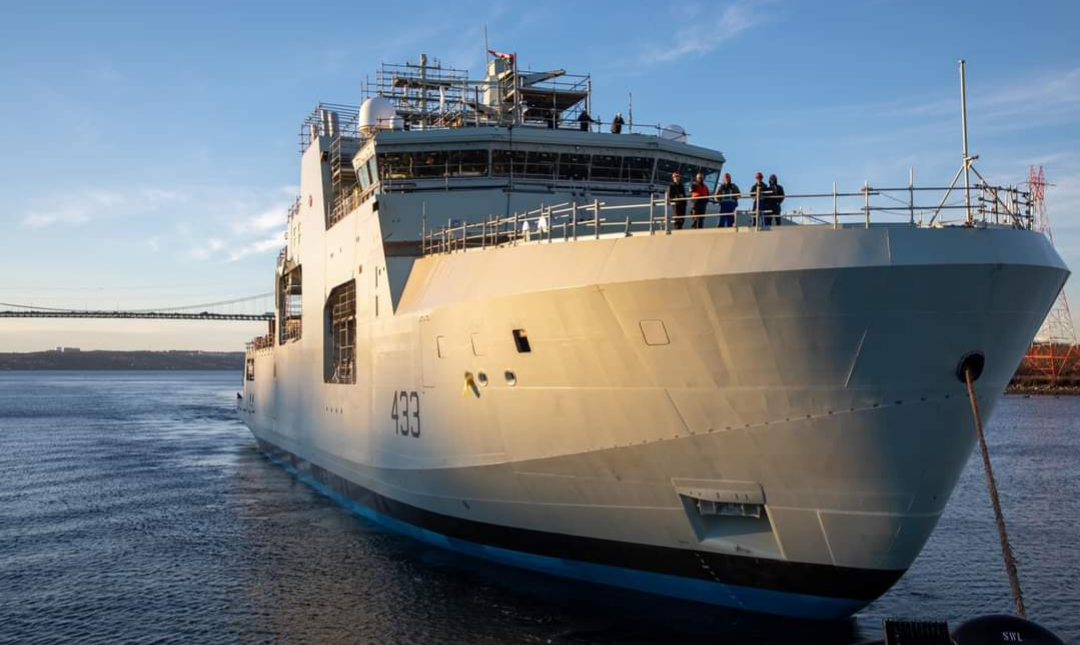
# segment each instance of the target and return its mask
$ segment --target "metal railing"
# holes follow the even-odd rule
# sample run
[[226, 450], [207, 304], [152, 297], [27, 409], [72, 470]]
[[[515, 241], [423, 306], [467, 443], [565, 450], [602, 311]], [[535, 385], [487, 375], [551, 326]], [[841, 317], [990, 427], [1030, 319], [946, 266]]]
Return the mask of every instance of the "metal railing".
[[273, 334], [264, 334], [266, 335], [257, 336], [247, 343], [245, 346], [248, 351], [255, 351], [268, 348], [272, 348], [274, 344]]
[[301, 125], [299, 135], [300, 153], [306, 151], [314, 139], [320, 136], [326, 136], [335, 137], [339, 136], [358, 137], [358, 128], [359, 110], [358, 106], [320, 102], [304, 120]]
[[[598, 119], [591, 119], [586, 122], [579, 120], [578, 116], [560, 115], [553, 121], [535, 117], [527, 118], [516, 124], [506, 118], [484, 116], [477, 113], [466, 119], [430, 122], [423, 127], [412, 125], [407, 129], [403, 117], [381, 118], [376, 120], [377, 129], [386, 131], [395, 130], [400, 131], [408, 129], [418, 132], [423, 131], [458, 129], [465, 127], [509, 127], [535, 129], [552, 129], [562, 131], [583, 131], [597, 133], [610, 133], [612, 122]], [[615, 134], [641, 134], [655, 136], [681, 142], [686, 142], [691, 134], [680, 127], [667, 126], [638, 122], [630, 123], [623, 120], [620, 132]], [[355, 136], [364, 136], [362, 131]], [[346, 136], [354, 136], [346, 132]]]
[[[506, 216], [488, 216], [479, 221], [450, 220], [436, 228], [429, 228], [425, 216], [421, 238], [423, 255], [519, 244], [596, 239], [606, 236], [667, 235], [697, 228], [724, 226], [725, 221], [717, 217], [731, 216], [726, 223], [734, 231], [764, 231], [787, 226], [825, 226], [834, 228], [870, 227], [872, 223], [906, 224], [913, 227], [994, 226], [1031, 229], [1033, 221], [1031, 194], [1013, 187], [997, 187], [980, 184], [972, 186], [973, 202], [950, 200], [955, 187], [923, 187], [875, 188], [866, 183], [858, 192], [838, 192], [834, 183], [832, 193], [784, 194], [783, 201], [799, 205], [786, 211], [771, 207], [773, 195], [763, 191], [759, 200], [749, 193], [727, 196], [726, 200], [751, 200], [751, 207], [728, 213], [718, 213], [718, 195], [672, 199], [654, 194], [647, 201], [629, 204], [608, 204], [598, 199], [586, 203], [564, 202]], [[816, 213], [808, 206], [816, 200], [831, 200], [831, 207]], [[703, 212], [693, 213], [695, 200]], [[677, 205], [680, 201], [687, 204], [681, 210]], [[964, 216], [958, 219], [949, 216], [958, 213]], [[915, 203], [918, 196], [925, 200]]]

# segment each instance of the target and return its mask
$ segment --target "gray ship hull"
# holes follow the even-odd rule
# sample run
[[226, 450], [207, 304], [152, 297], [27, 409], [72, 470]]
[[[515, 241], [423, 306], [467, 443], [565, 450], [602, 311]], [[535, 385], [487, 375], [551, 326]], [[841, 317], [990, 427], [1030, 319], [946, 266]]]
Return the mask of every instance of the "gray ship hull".
[[[974, 428], [956, 364], [970, 350], [986, 355], [986, 369], [975, 388], [988, 416], [1069, 272], [1040, 234], [1012, 229], [823, 228], [792, 227], [769, 231], [720, 230], [525, 245], [431, 256], [414, 261], [391, 316], [372, 310], [358, 331], [358, 377], [355, 385], [322, 384], [322, 355], [300, 343], [253, 351], [254, 379], [246, 383], [242, 416], [267, 453], [360, 514], [413, 537], [460, 552], [542, 572], [747, 610], [811, 618], [848, 616], [881, 595], [908, 569], [932, 531], [974, 446]], [[514, 329], [528, 330], [529, 352], [514, 344]], [[321, 315], [322, 294], [315, 295], [312, 310]], [[327, 286], [341, 280], [327, 267]]]

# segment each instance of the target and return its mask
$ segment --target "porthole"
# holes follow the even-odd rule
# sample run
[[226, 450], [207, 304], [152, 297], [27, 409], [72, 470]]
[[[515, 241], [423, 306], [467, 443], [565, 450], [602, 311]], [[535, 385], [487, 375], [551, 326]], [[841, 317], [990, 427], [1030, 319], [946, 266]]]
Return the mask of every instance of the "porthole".
[[486, 387], [489, 383], [488, 378], [485, 372], [479, 372], [477, 377], [478, 383], [482, 386]]
[[516, 377], [515, 373], [511, 370], [506, 370], [504, 374], [505, 380], [507, 384], [512, 386], [516, 384]]

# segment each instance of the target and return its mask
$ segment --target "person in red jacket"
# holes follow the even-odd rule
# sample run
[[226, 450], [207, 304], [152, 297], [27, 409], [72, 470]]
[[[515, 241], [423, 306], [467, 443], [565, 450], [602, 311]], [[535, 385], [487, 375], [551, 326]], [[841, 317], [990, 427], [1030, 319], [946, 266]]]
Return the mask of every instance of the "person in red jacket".
[[710, 196], [710, 192], [704, 181], [703, 173], [697, 173], [691, 187], [692, 207], [692, 215], [691, 222], [692, 228], [697, 229], [703, 228], [707, 206]]

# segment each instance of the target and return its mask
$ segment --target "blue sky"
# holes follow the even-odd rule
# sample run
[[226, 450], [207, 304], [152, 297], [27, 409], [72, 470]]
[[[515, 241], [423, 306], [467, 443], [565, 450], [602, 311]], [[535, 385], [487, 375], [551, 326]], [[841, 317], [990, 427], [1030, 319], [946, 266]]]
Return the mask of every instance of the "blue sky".
[[[871, 185], [903, 185], [913, 165], [917, 182], [945, 184], [959, 165], [958, 58], [968, 59], [969, 128], [978, 166], [991, 182], [1022, 183], [1030, 163], [1044, 165], [1051, 187], [1047, 200], [1059, 249], [1072, 268], [1080, 267], [1080, 40], [1080, 2], [815, 2], [783, 1], [563, 3], [407, 3], [319, 3], [302, 6], [265, 2], [4, 3], [0, 11], [0, 167], [1, 188], [0, 301], [58, 306], [138, 308], [218, 300], [269, 291], [287, 205], [298, 189], [298, 125], [318, 100], [358, 104], [359, 82], [382, 62], [416, 60], [421, 52], [479, 75], [483, 62], [485, 25], [493, 48], [517, 53], [523, 67], [593, 74], [595, 114], [607, 120], [633, 94], [635, 120], [684, 126], [695, 143], [723, 150], [737, 182], [748, 183], [754, 171], [777, 172], [789, 193]], [[235, 349], [263, 326], [238, 324], [2, 320], [0, 351], [26, 351], [59, 345], [131, 349]], [[1066, 292], [1080, 307], [1080, 289], [1073, 279]]]

